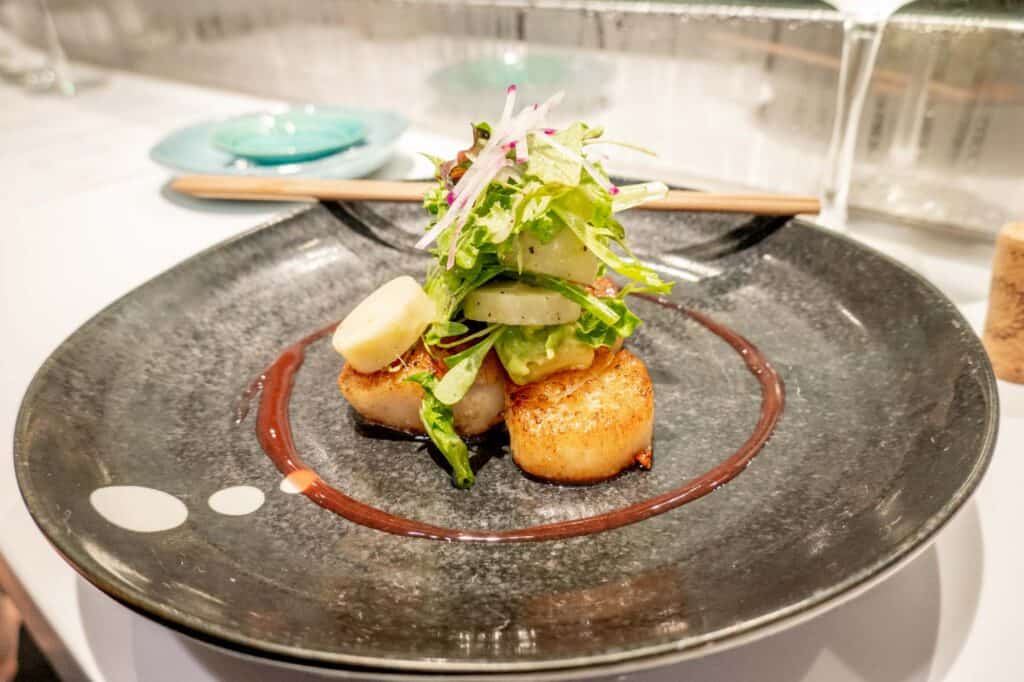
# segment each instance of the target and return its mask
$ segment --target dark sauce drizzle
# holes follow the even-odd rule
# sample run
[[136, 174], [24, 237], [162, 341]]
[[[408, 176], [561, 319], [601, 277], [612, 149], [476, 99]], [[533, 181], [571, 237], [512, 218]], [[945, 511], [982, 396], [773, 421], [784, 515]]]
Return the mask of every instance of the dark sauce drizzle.
[[256, 428], [260, 445], [285, 477], [301, 471], [311, 482], [302, 492], [317, 504], [355, 523], [387, 533], [437, 540], [486, 543], [555, 540], [597, 533], [637, 522], [665, 512], [709, 494], [741, 473], [766, 443], [777, 423], [784, 405], [784, 390], [781, 378], [760, 350], [740, 335], [703, 314], [658, 297], [644, 295], [644, 299], [687, 315], [730, 344], [739, 354], [761, 385], [762, 399], [760, 416], [752, 434], [738, 450], [712, 469], [672, 490], [632, 505], [594, 516], [516, 529], [489, 531], [439, 527], [388, 513], [352, 498], [328, 484], [306, 466], [295, 449], [288, 412], [294, 377], [304, 360], [306, 348], [334, 331], [336, 323], [307, 336], [287, 348], [246, 392], [250, 399], [257, 385], [262, 384]]

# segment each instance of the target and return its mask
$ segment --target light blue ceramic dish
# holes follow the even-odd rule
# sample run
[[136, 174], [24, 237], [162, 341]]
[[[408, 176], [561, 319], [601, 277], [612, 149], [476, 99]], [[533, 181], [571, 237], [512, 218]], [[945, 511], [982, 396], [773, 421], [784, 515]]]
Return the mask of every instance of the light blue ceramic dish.
[[502, 98], [509, 84], [517, 84], [520, 104], [543, 101], [556, 92], [561, 90], [566, 94], [560, 110], [585, 111], [601, 106], [605, 89], [614, 74], [614, 67], [609, 63], [584, 56], [553, 51], [527, 53], [520, 50], [509, 50], [499, 54], [451, 64], [436, 71], [429, 77], [429, 83], [441, 97], [445, 110], [473, 110], [480, 101], [490, 101], [494, 98]]
[[247, 115], [227, 120], [217, 125], [212, 132], [211, 141], [215, 146], [231, 154], [262, 164], [278, 164], [311, 160], [335, 153], [359, 143], [365, 138], [367, 127], [360, 118], [321, 110], [294, 109], [278, 113], [266, 113]]
[[219, 148], [210, 142], [213, 134], [226, 121], [220, 120], [203, 122], [177, 130], [161, 140], [150, 151], [150, 159], [177, 172], [206, 174], [346, 178], [362, 177], [378, 169], [392, 157], [397, 141], [408, 125], [407, 118], [395, 112], [341, 107], [322, 107], [309, 105], [291, 110], [306, 113], [320, 113], [356, 121], [365, 126], [362, 143], [349, 146], [336, 153], [309, 160], [275, 164], [258, 163]]

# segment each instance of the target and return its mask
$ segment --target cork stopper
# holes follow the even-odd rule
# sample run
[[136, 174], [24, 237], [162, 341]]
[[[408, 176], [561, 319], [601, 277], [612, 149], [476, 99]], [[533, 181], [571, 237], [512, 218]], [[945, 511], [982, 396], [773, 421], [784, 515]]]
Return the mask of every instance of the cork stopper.
[[998, 235], [992, 273], [989, 301], [983, 337], [983, 342], [998, 378], [1017, 383], [1024, 383], [1024, 221], [1006, 224]]

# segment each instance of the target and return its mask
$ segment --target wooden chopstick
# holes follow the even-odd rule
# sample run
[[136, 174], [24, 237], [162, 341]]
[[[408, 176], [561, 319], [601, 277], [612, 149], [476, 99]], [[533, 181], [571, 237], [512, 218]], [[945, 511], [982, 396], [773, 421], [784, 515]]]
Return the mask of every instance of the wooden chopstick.
[[761, 215], [781, 215], [816, 214], [820, 212], [820, 202], [816, 197], [793, 195], [772, 195], [707, 193], [694, 191], [671, 190], [664, 199], [648, 202], [630, 210], [642, 209], [668, 211], [692, 211], [738, 213], [745, 213]]
[[[242, 200], [289, 201], [314, 201], [323, 200], [420, 202], [425, 192], [435, 183], [370, 180], [306, 179], [302, 178], [271, 178], [248, 176], [185, 175], [171, 181], [171, 188], [179, 192], [202, 198]], [[761, 194], [721, 194], [673, 190], [663, 199], [642, 204], [638, 209], [677, 211], [731, 212], [770, 215], [816, 214], [821, 210], [817, 197]]]
[[435, 183], [368, 180], [351, 180], [263, 177], [245, 176], [185, 175], [172, 180], [170, 187], [178, 192], [204, 198], [221, 199], [281, 201], [315, 201], [320, 200], [421, 202], [424, 194]]

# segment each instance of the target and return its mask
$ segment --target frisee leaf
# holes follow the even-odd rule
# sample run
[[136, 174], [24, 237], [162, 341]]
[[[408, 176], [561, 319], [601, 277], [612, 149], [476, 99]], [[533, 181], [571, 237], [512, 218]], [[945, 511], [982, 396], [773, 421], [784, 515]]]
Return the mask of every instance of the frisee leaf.
[[581, 200], [575, 191], [572, 196], [567, 195], [553, 204], [552, 210], [567, 227], [572, 230], [594, 255], [608, 267], [621, 275], [642, 285], [642, 290], [654, 293], [669, 293], [674, 283], [663, 281], [654, 270], [634, 257], [620, 255], [611, 247], [614, 243], [625, 250], [624, 231], [621, 225], [610, 216], [611, 208], [610, 199], [604, 207]]
[[439, 157], [430, 154], [425, 152], [419, 152], [419, 154], [425, 158], [433, 164], [435, 168], [435, 178], [440, 179], [441, 175], [441, 167], [445, 162], [445, 160]]
[[490, 211], [481, 217], [476, 219], [477, 223], [487, 230], [489, 241], [494, 244], [499, 244], [505, 241], [512, 232], [515, 224], [513, 211], [499, 204], [496, 204], [491, 207]]
[[473, 346], [459, 353], [446, 358], [446, 363], [449, 368], [442, 379], [438, 382], [433, 392], [436, 398], [447, 406], [454, 405], [463, 398], [472, 386], [487, 354], [503, 332], [504, 327], [498, 326], [481, 341]]
[[[530, 138], [530, 156], [526, 166], [526, 173], [545, 184], [576, 186], [581, 182], [582, 165], [578, 159], [567, 158], [564, 154], [547, 142], [548, 135], [534, 133]], [[587, 131], [585, 124], [577, 122], [551, 136], [561, 145], [578, 154], [582, 151], [583, 138]]]
[[619, 297], [611, 299], [603, 299], [605, 303], [619, 314], [619, 320], [614, 324], [608, 324], [586, 309], [576, 323], [575, 332], [576, 338], [596, 348], [603, 346], [611, 348], [618, 342], [619, 338], [628, 338], [641, 323], [640, 318], [633, 313]]
[[448, 270], [436, 263], [428, 275], [425, 291], [435, 303], [437, 317], [434, 324], [428, 332], [428, 338], [444, 338], [451, 335], [443, 325], [449, 322], [458, 310], [467, 294], [494, 278], [504, 270], [494, 253], [489, 253], [486, 258], [478, 258], [470, 268], [455, 268]]
[[427, 212], [436, 218], [442, 217], [449, 207], [446, 199], [447, 191], [442, 185], [425, 192], [423, 200], [423, 206]]
[[643, 183], [619, 186], [619, 193], [614, 196], [612, 202], [612, 212], [620, 212], [652, 200], [664, 198], [668, 192], [667, 186], [661, 182]]
[[429, 327], [424, 335], [424, 342], [429, 346], [447, 347], [459, 343], [457, 340], [454, 344], [448, 344], [444, 343], [444, 339], [461, 336], [467, 332], [469, 328], [464, 323], [447, 320], [435, 322]]
[[450, 328], [462, 328], [458, 335], [450, 335], [446, 341], [439, 342], [433, 345], [446, 349], [465, 344], [469, 342], [486, 336], [495, 330], [498, 325], [494, 324], [490, 325], [470, 334], [466, 334], [468, 328], [465, 324], [458, 322], [449, 322]]
[[471, 487], [476, 480], [469, 462], [468, 449], [455, 430], [453, 413], [451, 408], [440, 401], [434, 394], [438, 382], [436, 377], [430, 372], [420, 372], [409, 376], [406, 380], [420, 385], [425, 390], [419, 413], [422, 423], [428, 435], [452, 468], [452, 480], [456, 487], [465, 489]]

